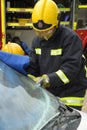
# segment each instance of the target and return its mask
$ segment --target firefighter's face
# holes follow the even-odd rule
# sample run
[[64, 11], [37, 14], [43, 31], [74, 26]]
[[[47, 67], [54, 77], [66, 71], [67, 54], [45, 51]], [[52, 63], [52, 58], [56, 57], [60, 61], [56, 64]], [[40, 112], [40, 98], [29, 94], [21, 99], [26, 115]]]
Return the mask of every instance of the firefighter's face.
[[52, 28], [52, 29], [45, 31], [39, 32], [41, 31], [35, 31], [36, 35], [41, 38], [47, 40], [53, 35], [55, 31], [55, 27]]

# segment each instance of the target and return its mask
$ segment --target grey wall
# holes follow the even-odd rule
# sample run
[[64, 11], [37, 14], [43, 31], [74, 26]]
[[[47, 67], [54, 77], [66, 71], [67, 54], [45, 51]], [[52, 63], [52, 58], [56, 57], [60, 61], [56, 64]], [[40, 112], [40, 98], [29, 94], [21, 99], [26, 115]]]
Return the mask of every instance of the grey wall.
[[19, 36], [22, 41], [26, 42], [29, 47], [31, 47], [31, 43], [33, 38], [34, 38], [35, 34], [33, 30], [7, 30], [7, 32], [11, 33], [12, 37], [17, 36]]

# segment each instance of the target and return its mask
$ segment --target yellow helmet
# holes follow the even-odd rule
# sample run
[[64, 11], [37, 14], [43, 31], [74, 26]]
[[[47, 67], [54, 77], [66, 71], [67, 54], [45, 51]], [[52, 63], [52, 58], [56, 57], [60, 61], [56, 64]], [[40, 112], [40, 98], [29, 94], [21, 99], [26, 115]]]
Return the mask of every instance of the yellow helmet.
[[25, 53], [21, 47], [21, 46], [16, 43], [13, 43], [9, 42], [3, 46], [1, 50], [5, 52], [7, 52], [13, 54], [25, 55]]
[[57, 26], [59, 21], [58, 18], [59, 14], [59, 10], [55, 2], [51, 0], [40, 0], [35, 4], [32, 14], [32, 18], [33, 28], [37, 31], [45, 31], [50, 29], [54, 27], [55, 26]]

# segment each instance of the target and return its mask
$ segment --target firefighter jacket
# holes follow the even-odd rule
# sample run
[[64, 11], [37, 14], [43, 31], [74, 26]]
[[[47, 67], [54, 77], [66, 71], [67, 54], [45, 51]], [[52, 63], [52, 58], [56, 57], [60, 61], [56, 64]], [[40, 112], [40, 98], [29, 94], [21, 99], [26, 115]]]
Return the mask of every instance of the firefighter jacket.
[[55, 33], [54, 34], [49, 40], [41, 39], [37, 37], [35, 37], [32, 43], [32, 49], [30, 55], [30, 66], [28, 69], [29, 73], [35, 76], [42, 76], [40, 75], [46, 74], [49, 76], [51, 85], [49, 89], [48, 90], [56, 96], [62, 97], [63, 101], [65, 99], [63, 98], [69, 97], [69, 99], [80, 97], [81, 101], [83, 100], [83, 97], [85, 93], [85, 89], [87, 88], [87, 80], [85, 76], [84, 61], [84, 60], [82, 57], [82, 44], [81, 40], [77, 34], [75, 32], [68, 28], [64, 26], [59, 26]]

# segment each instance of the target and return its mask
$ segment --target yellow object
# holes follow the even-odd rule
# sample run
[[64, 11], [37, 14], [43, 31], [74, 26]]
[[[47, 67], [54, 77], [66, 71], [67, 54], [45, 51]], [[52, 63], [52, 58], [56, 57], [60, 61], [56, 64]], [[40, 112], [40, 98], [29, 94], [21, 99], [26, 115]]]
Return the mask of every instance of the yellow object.
[[42, 77], [35, 77], [34, 75], [28, 74], [28, 78], [29, 77], [35, 81], [37, 84], [39, 82]]
[[53, 27], [58, 25], [59, 19], [58, 21], [59, 17], [58, 18], [59, 14], [59, 10], [57, 6], [54, 1], [50, 0], [39, 0], [36, 4], [33, 10], [32, 15], [33, 28], [37, 31], [44, 31], [52, 29]]
[[5, 44], [1, 50], [5, 52], [7, 52], [13, 54], [25, 55], [25, 54], [23, 50], [20, 45], [19, 45], [16, 43], [7, 42], [9, 43]]
[[69, 106], [83, 106], [84, 98], [85, 97], [62, 97], [64, 98], [60, 98], [62, 102]]
[[45, 74], [41, 76], [37, 77], [34, 76], [30, 74], [28, 74], [28, 78], [29, 77], [35, 81], [36, 83], [40, 83], [42, 87], [46, 88], [50, 87], [50, 84], [48, 75]]
[[42, 84], [44, 88], [49, 88], [50, 86], [50, 81], [48, 75], [45, 74], [43, 75], [42, 76], [43, 81]]
[[29, 19], [22, 18], [18, 18], [19, 23], [28, 23], [29, 21]]

